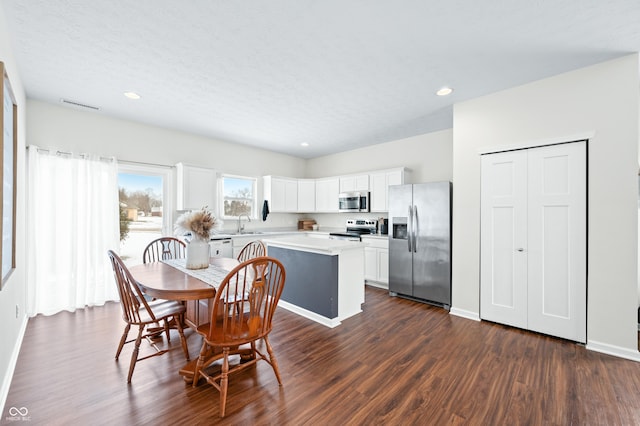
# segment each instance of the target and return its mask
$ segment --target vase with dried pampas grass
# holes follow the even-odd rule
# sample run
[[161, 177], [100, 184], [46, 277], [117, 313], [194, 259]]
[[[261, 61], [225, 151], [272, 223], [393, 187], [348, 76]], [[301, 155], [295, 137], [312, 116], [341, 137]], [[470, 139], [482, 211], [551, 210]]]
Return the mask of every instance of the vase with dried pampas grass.
[[186, 269], [201, 269], [209, 267], [209, 245], [210, 235], [214, 228], [219, 227], [219, 222], [205, 206], [200, 210], [183, 213], [177, 220], [174, 227], [176, 234], [183, 236], [188, 234], [192, 235], [187, 244], [186, 253]]

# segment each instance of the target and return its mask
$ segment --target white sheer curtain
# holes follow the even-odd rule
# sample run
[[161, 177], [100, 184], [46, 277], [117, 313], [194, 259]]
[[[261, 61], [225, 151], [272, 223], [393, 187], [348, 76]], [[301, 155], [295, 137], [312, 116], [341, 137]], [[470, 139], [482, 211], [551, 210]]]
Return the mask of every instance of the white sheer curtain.
[[40, 313], [50, 315], [63, 310], [73, 311], [86, 306], [101, 305], [106, 301], [119, 299], [107, 253], [108, 249], [118, 250], [119, 244], [119, 223], [117, 165], [115, 159], [106, 161], [98, 157], [61, 154], [29, 146], [28, 150], [27, 249], [27, 313], [32, 316]]

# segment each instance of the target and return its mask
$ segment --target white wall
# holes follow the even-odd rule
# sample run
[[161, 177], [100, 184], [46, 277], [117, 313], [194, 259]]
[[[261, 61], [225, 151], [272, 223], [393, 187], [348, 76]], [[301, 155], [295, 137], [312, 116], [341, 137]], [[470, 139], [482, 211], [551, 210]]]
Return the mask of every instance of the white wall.
[[[26, 301], [25, 234], [25, 219], [26, 215], [25, 204], [25, 108], [26, 104], [24, 91], [14, 58], [10, 46], [4, 12], [0, 6], [0, 61], [4, 62], [18, 106], [18, 136], [17, 197], [17, 213], [16, 230], [17, 234], [16, 249], [16, 269], [9, 278], [0, 292], [0, 414], [4, 416], [4, 406], [24, 329], [26, 325], [25, 307]], [[16, 306], [19, 312], [16, 318]]]
[[588, 346], [593, 349], [638, 359], [636, 319], [637, 297], [637, 233], [639, 77], [638, 56], [633, 55], [560, 75], [458, 104], [454, 108], [453, 178], [454, 183], [453, 222], [453, 311], [478, 314], [479, 310], [480, 166], [479, 148], [497, 146], [591, 132], [595, 135], [588, 143], [588, 320], [587, 330]]
[[314, 178], [332, 176], [398, 167], [406, 167], [411, 170], [411, 181], [415, 183], [445, 180], [451, 180], [453, 176], [452, 166], [453, 158], [453, 129], [444, 130], [380, 144], [308, 160], [305, 177]]
[[[171, 166], [179, 162], [187, 164], [212, 168], [224, 173], [258, 177], [265, 175], [278, 175], [296, 177], [304, 177], [306, 160], [295, 157], [181, 132], [105, 116], [97, 112], [83, 111], [68, 107], [28, 99], [27, 105], [28, 123], [28, 144], [51, 149], [98, 154], [104, 156], [114, 156], [120, 161], [131, 161]], [[297, 226], [297, 216], [274, 214], [269, 216], [267, 222], [252, 221], [250, 228]], [[263, 200], [261, 183], [258, 189], [258, 200]]]
[[[275, 175], [293, 177], [324, 177], [404, 166], [411, 170], [410, 182], [422, 182], [452, 179], [452, 161], [453, 145], [451, 129], [404, 139], [308, 160], [199, 136], [109, 117], [93, 112], [28, 99], [27, 103], [28, 125], [28, 144], [46, 148], [77, 152], [88, 152], [108, 156], [115, 156], [118, 160], [143, 162], [164, 165], [173, 165], [178, 162], [213, 168], [226, 173], [260, 177], [266, 175]], [[250, 228], [268, 227], [272, 228], [296, 226], [300, 215], [288, 214], [271, 214], [266, 222], [248, 224]], [[314, 217], [323, 228], [343, 228], [348, 215], [342, 214], [310, 214], [303, 217]], [[357, 217], [375, 218], [386, 214], [364, 214]], [[262, 186], [259, 185], [258, 199], [262, 200]]]
[[[444, 130], [380, 144], [308, 160], [306, 171], [306, 176], [310, 178], [333, 176], [399, 167], [407, 167], [410, 171], [407, 182], [414, 183], [437, 181], [451, 181], [453, 176], [453, 129]], [[344, 228], [346, 219], [354, 217], [366, 219], [374, 219], [380, 217], [387, 217], [387, 213], [349, 214], [319, 214], [309, 215], [317, 221], [321, 228]]]
[[54, 148], [79, 152], [89, 152], [109, 156], [114, 156], [120, 160], [134, 161], [173, 166], [178, 162], [217, 169], [229, 173], [256, 176], [279, 174], [295, 177], [304, 177], [306, 161], [300, 158], [181, 132], [105, 116], [99, 113], [82, 111], [69, 107], [37, 101], [29, 100], [27, 104], [27, 113], [29, 118], [28, 137], [28, 144], [48, 148]]

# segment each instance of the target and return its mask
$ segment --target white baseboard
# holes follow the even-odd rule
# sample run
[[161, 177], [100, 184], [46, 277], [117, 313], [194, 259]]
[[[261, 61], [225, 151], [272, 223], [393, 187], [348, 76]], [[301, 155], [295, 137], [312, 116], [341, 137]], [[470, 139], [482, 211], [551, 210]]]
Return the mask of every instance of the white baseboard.
[[461, 309], [453, 307], [451, 307], [449, 314], [453, 315], [476, 321], [480, 321], [480, 318], [478, 313]]
[[365, 280], [365, 284], [369, 286], [386, 290], [388, 290], [388, 284], [386, 283], [379, 282], [375, 281]]
[[634, 361], [640, 362], [640, 353], [636, 348], [635, 350], [621, 347], [600, 342], [588, 341], [586, 347], [589, 350], [602, 353]]
[[25, 315], [22, 320], [22, 323], [18, 334], [18, 338], [14, 346], [12, 354], [10, 358], [8, 367], [2, 382], [2, 387], [0, 390], [0, 413], [4, 414], [6, 410], [4, 410], [11, 383], [15, 370], [22, 342], [25, 334], [28, 321], [28, 317]]
[[[595, 341], [587, 341], [586, 349], [622, 358], [634, 361], [640, 362], [640, 352], [636, 349], [630, 349]], [[481, 321], [478, 313], [457, 308], [452, 307], [449, 314], [476, 321]]]
[[341, 324], [341, 321], [336, 318], [334, 319], [330, 319], [313, 312], [279, 299], [278, 306], [283, 308], [289, 311], [314, 321], [319, 323], [330, 328], [333, 328]]

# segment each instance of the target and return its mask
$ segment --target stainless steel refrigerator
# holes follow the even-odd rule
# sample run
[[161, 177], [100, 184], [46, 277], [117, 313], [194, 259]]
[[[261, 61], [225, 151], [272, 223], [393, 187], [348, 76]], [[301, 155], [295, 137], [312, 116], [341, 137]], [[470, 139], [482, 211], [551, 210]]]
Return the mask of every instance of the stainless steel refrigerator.
[[389, 290], [391, 295], [402, 295], [437, 304], [449, 309], [451, 305], [451, 200], [452, 186], [450, 182], [434, 182], [428, 183], [389, 186]]

